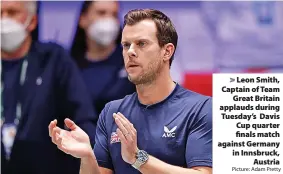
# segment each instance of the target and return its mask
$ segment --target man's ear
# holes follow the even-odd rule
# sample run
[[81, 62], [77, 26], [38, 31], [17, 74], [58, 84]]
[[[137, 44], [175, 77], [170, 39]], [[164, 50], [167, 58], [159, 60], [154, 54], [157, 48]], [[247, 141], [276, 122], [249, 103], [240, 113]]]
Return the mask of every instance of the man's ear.
[[37, 15], [34, 15], [31, 19], [30, 23], [27, 27], [27, 31], [32, 32], [34, 29], [35, 31], [36, 26], [37, 28], [38, 22]]
[[174, 52], [175, 48], [173, 44], [171, 43], [167, 43], [169, 44], [164, 45], [164, 53], [163, 60], [166, 61], [170, 60], [170, 59], [172, 56]]
[[87, 26], [87, 19], [85, 15], [83, 14], [82, 14], [79, 19], [79, 27], [83, 29], [85, 29]]

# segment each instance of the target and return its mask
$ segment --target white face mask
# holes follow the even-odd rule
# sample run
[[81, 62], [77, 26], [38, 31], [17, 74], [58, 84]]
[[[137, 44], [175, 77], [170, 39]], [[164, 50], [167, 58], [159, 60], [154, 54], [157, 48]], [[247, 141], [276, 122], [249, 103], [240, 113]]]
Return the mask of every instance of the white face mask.
[[101, 45], [102, 46], [107, 46], [113, 42], [117, 38], [119, 31], [119, 24], [115, 18], [105, 18], [97, 21], [90, 25], [90, 26], [88, 29], [88, 33], [91, 38], [92, 39], [97, 42], [97, 44]]
[[26, 28], [28, 20], [27, 19], [26, 25], [24, 24], [22, 24], [13, 19], [7, 18], [2, 18], [0, 22], [1, 28], [1, 50], [8, 52], [12, 52], [19, 48], [27, 36]]

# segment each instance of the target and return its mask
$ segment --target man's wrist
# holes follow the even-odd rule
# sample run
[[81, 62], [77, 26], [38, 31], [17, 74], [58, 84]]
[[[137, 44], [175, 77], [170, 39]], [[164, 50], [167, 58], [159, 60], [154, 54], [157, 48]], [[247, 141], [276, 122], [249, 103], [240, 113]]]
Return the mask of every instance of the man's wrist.
[[131, 165], [138, 170], [139, 170], [139, 168], [147, 162], [149, 158], [149, 156], [146, 151], [142, 150], [138, 150], [136, 157], [136, 159], [134, 163]]
[[137, 158], [137, 154], [139, 150], [137, 147], [136, 151], [133, 156], [133, 159], [130, 163], [130, 165], [132, 165], [136, 162]]
[[81, 160], [85, 160], [94, 159], [96, 160], [96, 158], [94, 154], [93, 149], [92, 150], [91, 146], [89, 146], [87, 152], [86, 156], [82, 158], [81, 159]]

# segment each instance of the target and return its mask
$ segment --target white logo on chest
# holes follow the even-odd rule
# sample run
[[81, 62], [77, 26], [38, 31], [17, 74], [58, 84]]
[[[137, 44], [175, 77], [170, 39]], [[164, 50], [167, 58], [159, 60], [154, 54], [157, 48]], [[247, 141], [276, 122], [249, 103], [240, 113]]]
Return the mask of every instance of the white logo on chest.
[[175, 132], [174, 132], [177, 128], [177, 126], [173, 127], [170, 131], [168, 128], [169, 127], [164, 126], [164, 133], [162, 137], [169, 138], [174, 138], [175, 136]]

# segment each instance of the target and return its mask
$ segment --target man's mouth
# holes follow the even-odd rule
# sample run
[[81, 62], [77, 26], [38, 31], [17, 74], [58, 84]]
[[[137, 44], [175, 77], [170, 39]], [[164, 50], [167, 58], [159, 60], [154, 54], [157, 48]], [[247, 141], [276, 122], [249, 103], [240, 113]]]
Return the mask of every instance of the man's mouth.
[[138, 67], [138, 65], [129, 65], [130, 68], [134, 67]]
[[129, 63], [128, 68], [134, 68], [140, 66], [137, 64], [130, 64]]

